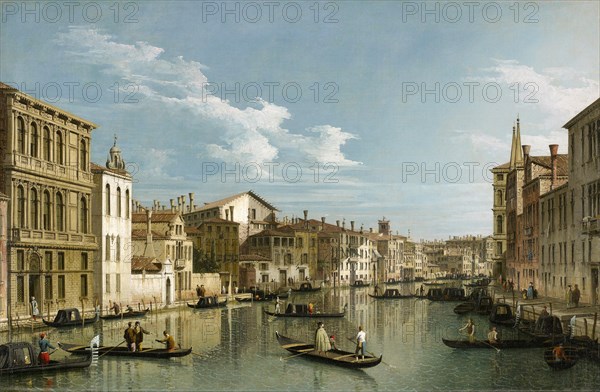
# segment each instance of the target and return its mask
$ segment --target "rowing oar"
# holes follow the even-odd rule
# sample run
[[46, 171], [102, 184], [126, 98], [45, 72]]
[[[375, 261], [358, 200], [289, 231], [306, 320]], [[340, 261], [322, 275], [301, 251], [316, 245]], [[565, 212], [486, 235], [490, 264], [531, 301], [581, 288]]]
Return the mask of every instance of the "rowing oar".
[[[396, 367], [388, 363], [381, 360], [381, 364], [382, 363], [388, 366], [393, 369], [396, 369]], [[379, 358], [374, 353], [367, 350], [365, 351], [374, 358]], [[357, 342], [354, 340], [350, 338], [346, 337], [346, 339], [350, 341], [356, 345]], [[356, 352], [355, 355], [356, 356], [357, 356]]]
[[474, 339], [476, 343], [477, 342], [480, 342], [485, 344], [492, 348], [493, 348], [498, 352], [496, 353], [500, 353], [501, 350], [498, 348], [483, 340]]
[[314, 351], [313, 349], [310, 349], [306, 351], [298, 354], [295, 354], [291, 356], [284, 358], [280, 357], [281, 362], [282, 361], [286, 360], [303, 355], [308, 353]]
[[122, 344], [126, 342], [126, 340], [124, 340], [121, 342], [116, 346], [115, 346], [101, 354], [98, 358], [99, 358], [105, 355], [109, 352], [118, 347]]

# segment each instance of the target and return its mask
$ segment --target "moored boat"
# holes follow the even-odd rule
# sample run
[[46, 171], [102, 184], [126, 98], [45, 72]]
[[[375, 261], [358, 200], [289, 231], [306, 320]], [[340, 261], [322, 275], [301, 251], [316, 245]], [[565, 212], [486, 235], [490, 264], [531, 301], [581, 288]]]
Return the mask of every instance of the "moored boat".
[[191, 308], [199, 309], [206, 308], [212, 308], [225, 307], [227, 303], [227, 299], [223, 300], [224, 301], [219, 302], [217, 297], [204, 297], [199, 299], [199, 301], [195, 304], [191, 304], [187, 303], [187, 306]]
[[92, 352], [89, 346], [85, 357], [79, 360], [68, 360], [60, 361], [52, 360], [47, 364], [42, 364], [38, 357], [37, 352], [29, 342], [15, 342], [13, 343], [7, 343], [0, 345], [0, 375], [24, 373], [30, 374], [40, 372], [53, 372], [81, 368], [89, 367], [92, 362]]
[[492, 307], [489, 317], [489, 321], [495, 324], [503, 325], [508, 326], [514, 326], [516, 321], [514, 316], [510, 305], [505, 303], [494, 303]]
[[453, 348], [467, 349], [482, 348], [508, 349], [527, 348], [535, 348], [548, 347], [552, 343], [533, 340], [524, 340], [520, 339], [516, 340], [501, 340], [491, 344], [488, 340], [476, 340], [472, 343], [467, 340], [451, 340], [442, 338], [443, 343], [447, 346]]
[[364, 359], [357, 359], [354, 353], [341, 350], [332, 350], [322, 353], [315, 351], [314, 344], [305, 343], [294, 339], [283, 336], [276, 331], [276, 337], [281, 347], [293, 354], [305, 357], [309, 359], [344, 367], [356, 369], [373, 367], [378, 365], [382, 360], [382, 355], [378, 357], [365, 354]]
[[291, 289], [295, 292], [313, 292], [321, 290], [321, 287], [313, 287], [311, 283], [307, 282], [305, 282], [301, 284], [298, 289]]
[[474, 310], [475, 308], [475, 304], [471, 302], [466, 302], [460, 304], [455, 307], [454, 307], [453, 311], [458, 314], [465, 314], [470, 312]]
[[378, 299], [400, 299], [409, 298], [413, 298], [416, 296], [410, 295], [401, 295], [398, 289], [386, 289], [384, 293], [382, 295], [368, 294], [370, 297]]
[[356, 288], [369, 287], [370, 285], [370, 283], [369, 282], [365, 282], [362, 280], [356, 280], [349, 286], [352, 287]]
[[118, 314], [109, 314], [101, 316], [100, 317], [101, 319], [106, 320], [112, 320], [128, 318], [141, 318], [145, 316], [148, 311], [149, 313], [149, 309], [146, 309], [142, 311], [130, 311], [122, 312]]
[[308, 306], [305, 304], [288, 304], [285, 312], [281, 313], [271, 312], [266, 309], [263, 311], [270, 316], [280, 317], [297, 318], [325, 318], [344, 317], [346, 309], [344, 306], [344, 311], [340, 312], [328, 313], [324, 313], [313, 311], [312, 313], [308, 311]]
[[[141, 351], [131, 351], [125, 346], [100, 346], [97, 350], [99, 355], [130, 357], [141, 358], [164, 358], [181, 357], [189, 355], [192, 351], [192, 347], [183, 349], [182, 348], [176, 349], [170, 351], [164, 348], [145, 348]], [[90, 348], [85, 346], [65, 343], [59, 343], [60, 347], [66, 351], [76, 355], [89, 355], [90, 351]]]
[[75, 308], [60, 309], [52, 322], [41, 318], [45, 325], [58, 328], [67, 327], [72, 327], [86, 325], [94, 323], [98, 321], [98, 315], [88, 318], [83, 319], [80, 314], [79, 310]]

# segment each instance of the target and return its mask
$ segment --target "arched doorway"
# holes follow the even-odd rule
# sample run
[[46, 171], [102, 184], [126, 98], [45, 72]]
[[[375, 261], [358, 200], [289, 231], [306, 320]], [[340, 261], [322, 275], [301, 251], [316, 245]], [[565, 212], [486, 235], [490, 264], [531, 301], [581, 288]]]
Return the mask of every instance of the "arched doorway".
[[[43, 293], [41, 285], [41, 272], [41, 257], [37, 250], [33, 250], [29, 257], [28, 292], [29, 294], [28, 303], [31, 303], [31, 297], [35, 297], [38, 305], [38, 309], [41, 315], [42, 313], [42, 308], [44, 300], [42, 293]], [[30, 310], [31, 312], [31, 305]]]

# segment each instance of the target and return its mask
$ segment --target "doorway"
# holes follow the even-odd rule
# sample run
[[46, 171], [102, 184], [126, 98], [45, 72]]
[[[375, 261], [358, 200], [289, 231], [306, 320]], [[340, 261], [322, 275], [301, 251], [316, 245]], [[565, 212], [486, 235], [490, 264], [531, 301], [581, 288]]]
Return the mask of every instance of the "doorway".
[[591, 273], [591, 283], [592, 304], [594, 305], [598, 305], [598, 299], [599, 301], [598, 294], [599, 276], [599, 272], [598, 268], [592, 268]]
[[28, 302], [31, 302], [31, 297], [35, 297], [38, 305], [38, 309], [41, 316], [42, 310], [43, 299], [41, 295], [40, 275], [29, 275], [29, 295], [30, 297]]
[[170, 278], [167, 278], [166, 283], [166, 303], [167, 305], [171, 304], [172, 300], [171, 293], [171, 283]]

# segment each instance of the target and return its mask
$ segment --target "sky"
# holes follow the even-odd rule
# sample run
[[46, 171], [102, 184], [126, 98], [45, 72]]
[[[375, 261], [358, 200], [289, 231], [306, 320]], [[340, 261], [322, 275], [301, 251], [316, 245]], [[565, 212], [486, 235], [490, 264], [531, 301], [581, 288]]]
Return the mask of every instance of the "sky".
[[595, 1], [547, 2], [274, 1], [240, 2], [187, 1], [115, 2], [51, 2], [1, 2], [0, 45], [0, 81], [99, 125], [92, 133], [92, 161], [103, 165], [115, 137], [134, 180], [133, 197], [147, 206], [193, 192], [198, 205], [251, 189], [279, 209], [278, 217], [302, 217], [305, 209], [314, 219], [356, 221], [356, 227], [377, 228], [378, 219], [389, 218], [393, 230], [416, 239], [441, 239], [456, 235], [493, 233], [491, 168], [509, 160], [512, 126], [520, 117], [522, 143], [532, 145], [532, 155], [549, 155], [548, 144], [559, 144], [559, 153], [567, 153], [566, 130], [561, 126], [600, 96], [600, 3]]

